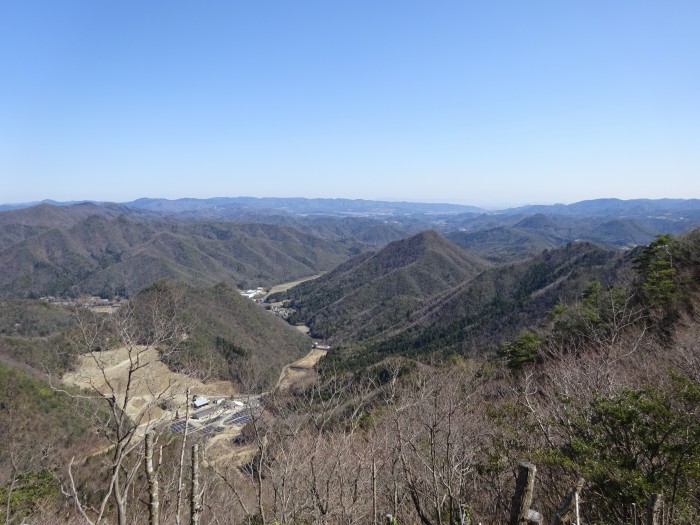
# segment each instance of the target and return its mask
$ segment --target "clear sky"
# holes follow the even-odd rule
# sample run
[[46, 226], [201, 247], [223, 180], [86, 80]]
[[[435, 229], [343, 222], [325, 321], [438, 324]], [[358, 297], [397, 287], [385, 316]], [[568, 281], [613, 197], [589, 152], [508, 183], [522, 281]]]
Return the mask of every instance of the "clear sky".
[[186, 1], [2, 0], [0, 7], [0, 203], [53, 199], [126, 201], [141, 197], [281, 196], [359, 198], [490, 205], [567, 202], [600, 197], [637, 198], [700, 198], [700, 1], [590, 0], [435, 1], [389, 0]]

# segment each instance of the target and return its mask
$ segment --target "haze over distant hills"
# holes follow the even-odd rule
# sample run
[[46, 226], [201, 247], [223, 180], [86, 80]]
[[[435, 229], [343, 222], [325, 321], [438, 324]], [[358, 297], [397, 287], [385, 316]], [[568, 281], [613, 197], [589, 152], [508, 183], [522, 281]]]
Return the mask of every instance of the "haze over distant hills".
[[651, 242], [658, 233], [682, 234], [700, 225], [700, 201], [675, 199], [621, 201], [617, 199], [586, 201], [569, 205], [533, 206], [490, 212], [471, 206], [341, 199], [263, 198], [240, 197], [207, 199], [142, 199], [125, 203], [44, 203], [36, 205], [5, 205], [0, 214], [0, 262], [4, 270], [0, 278], [0, 295], [22, 297], [71, 294], [130, 295], [166, 276], [195, 286], [210, 285], [223, 281], [242, 287], [270, 285], [329, 271], [352, 257], [431, 229], [439, 234], [480, 260], [498, 264], [518, 261], [577, 240], [586, 240], [608, 249], [630, 248]]
[[[328, 198], [266, 198], [244, 197], [219, 197], [206, 199], [184, 198], [174, 200], [158, 198], [141, 198], [134, 201], [121, 203], [125, 207], [136, 210], [144, 210], [170, 214], [182, 214], [192, 216], [235, 216], [250, 210], [260, 212], [273, 211], [279, 213], [302, 214], [389, 214], [412, 213], [456, 213], [473, 212], [480, 213], [485, 211], [478, 207], [458, 204], [379, 201], [358, 199]], [[57, 206], [68, 206], [80, 203], [75, 201], [61, 202], [47, 200], [38, 202], [11, 204], [0, 204], [0, 211], [30, 207], [39, 204], [47, 204]], [[102, 205], [107, 203], [95, 201], [88, 202]]]
[[[138, 209], [171, 214], [200, 212], [204, 210], [221, 213], [238, 209], [285, 211], [292, 214], [325, 213], [339, 214], [382, 213], [492, 213], [526, 214], [545, 213], [592, 216], [627, 214], [673, 214], [686, 213], [697, 216], [700, 206], [700, 199], [628, 199], [604, 198], [581, 201], [569, 204], [529, 205], [494, 210], [476, 206], [446, 203], [403, 202], [359, 199], [329, 198], [309, 198], [243, 197], [187, 198], [174, 199], [154, 198], [143, 198], [118, 204], [131, 209]], [[22, 203], [0, 203], [0, 211], [31, 207], [40, 204], [48, 204], [54, 206], [70, 206], [87, 202], [100, 205], [116, 204], [105, 201], [57, 201], [47, 200]]]

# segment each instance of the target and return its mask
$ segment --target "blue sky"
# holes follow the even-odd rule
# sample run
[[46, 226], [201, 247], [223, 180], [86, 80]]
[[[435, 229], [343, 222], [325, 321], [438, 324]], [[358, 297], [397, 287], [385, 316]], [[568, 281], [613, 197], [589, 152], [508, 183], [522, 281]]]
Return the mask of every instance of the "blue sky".
[[0, 9], [0, 202], [25, 202], [43, 199], [128, 201], [139, 197], [294, 196], [453, 202], [489, 206], [512, 204], [567, 202], [600, 197], [637, 198], [700, 198], [700, 1], [559, 0], [555, 1], [256, 1], [61, 1], [3, 0]]

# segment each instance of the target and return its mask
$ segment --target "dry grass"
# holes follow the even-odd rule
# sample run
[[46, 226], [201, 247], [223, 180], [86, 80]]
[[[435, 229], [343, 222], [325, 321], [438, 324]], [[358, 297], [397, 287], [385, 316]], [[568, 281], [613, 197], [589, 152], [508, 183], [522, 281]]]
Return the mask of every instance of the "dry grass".
[[325, 356], [327, 354], [326, 350], [317, 349], [315, 348], [310, 351], [306, 356], [291, 364], [288, 366], [295, 368], [308, 369], [313, 368], [317, 364], [321, 357]]
[[293, 385], [298, 384], [305, 380], [308, 376], [314, 373], [313, 369], [321, 358], [326, 355], [327, 351], [314, 348], [304, 357], [284, 367], [277, 384], [277, 388], [281, 390], [289, 390]]
[[270, 295], [275, 293], [282, 292], [286, 291], [303, 282], [315, 279], [324, 274], [322, 273], [316, 275], [304, 278], [294, 281], [277, 285], [272, 287], [267, 295]]

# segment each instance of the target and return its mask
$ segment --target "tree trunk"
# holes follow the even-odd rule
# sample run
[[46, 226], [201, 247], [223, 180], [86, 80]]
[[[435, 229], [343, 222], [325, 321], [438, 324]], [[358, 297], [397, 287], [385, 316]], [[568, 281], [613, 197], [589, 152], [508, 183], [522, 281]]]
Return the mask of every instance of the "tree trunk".
[[151, 431], [146, 434], [145, 439], [145, 467], [148, 484], [149, 502], [149, 525], [159, 525], [159, 490], [158, 473], [153, 464], [154, 433]]
[[127, 500], [128, 494], [126, 494], [127, 490], [122, 493], [122, 489], [119, 472], [118, 470], [114, 479], [114, 489], [113, 493], [117, 509], [118, 523], [120, 525], [127, 525], [127, 515], [126, 511], [127, 507]]
[[192, 447], [192, 472], [191, 495], [190, 501], [191, 509], [191, 525], [198, 525], [202, 509], [200, 500], [199, 477], [199, 445], [195, 443]]
[[377, 488], [376, 484], [377, 480], [376, 471], [376, 460], [373, 456], [372, 463], [372, 499], [373, 525], [377, 525]]
[[652, 494], [649, 498], [647, 504], [647, 525], [663, 525], [663, 517], [662, 513], [663, 501], [663, 496], [660, 494]]
[[18, 463], [16, 462], [16, 458], [11, 452], [10, 456], [12, 468], [11, 479], [12, 480], [7, 490], [6, 511], [6, 524], [10, 524], [11, 515], [11, 511], [12, 495], [18, 480], [19, 470]]
[[578, 518], [576, 505], [577, 503], [577, 497], [580, 493], [585, 483], [584, 478], [579, 478], [576, 484], [572, 489], [565, 497], [562, 501], [552, 521], [552, 525], [562, 525], [570, 523], [577, 523]]
[[185, 449], [187, 440], [189, 424], [190, 398], [190, 388], [188, 387], [186, 391], [186, 412], [184, 434], [180, 454], [180, 462], [178, 472], [178, 478], [176, 502], [176, 518], [175, 516], [176, 525], [180, 525], [181, 509], [183, 486], [183, 475], [185, 456]]
[[536, 468], [534, 464], [527, 462], [521, 462], [518, 468], [518, 474], [515, 493], [513, 497], [512, 502], [510, 525], [527, 525], [529, 511], [533, 497]]

